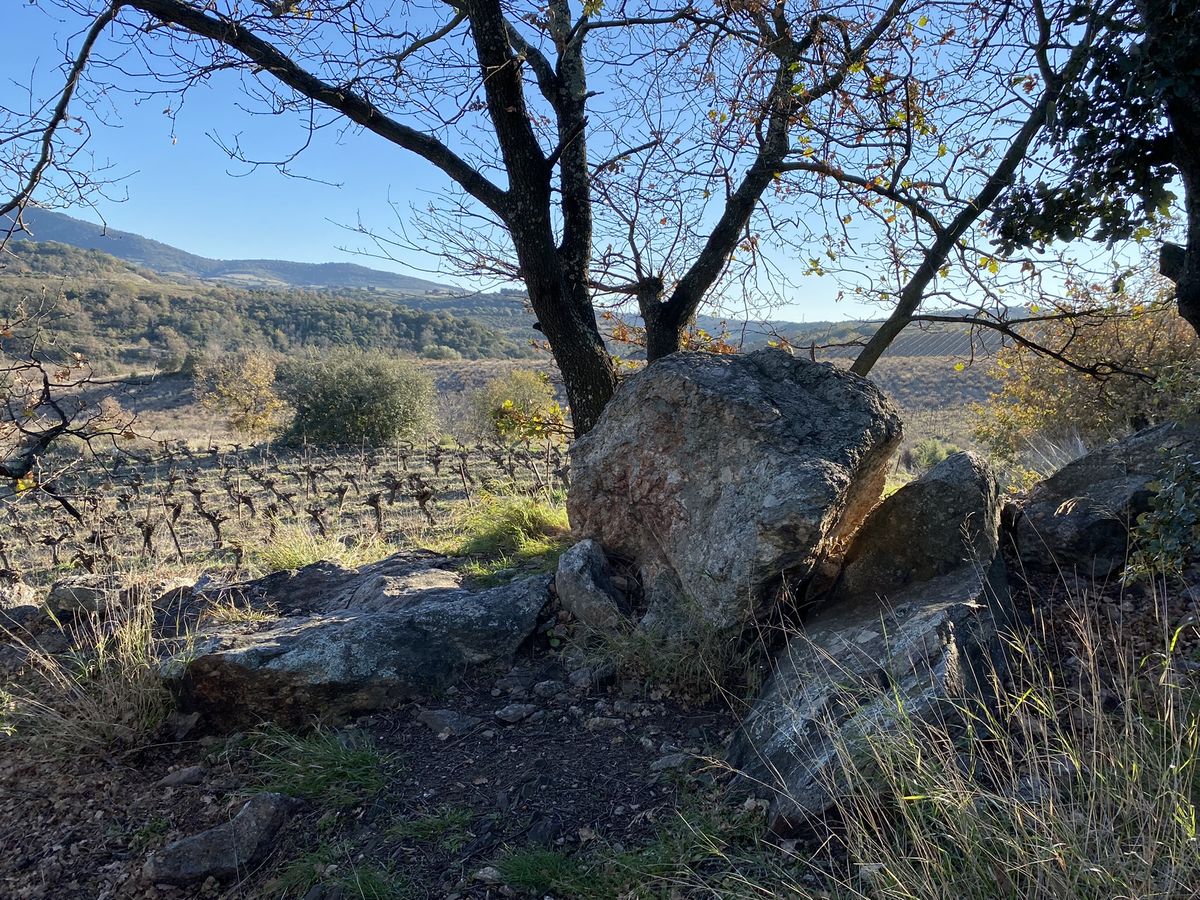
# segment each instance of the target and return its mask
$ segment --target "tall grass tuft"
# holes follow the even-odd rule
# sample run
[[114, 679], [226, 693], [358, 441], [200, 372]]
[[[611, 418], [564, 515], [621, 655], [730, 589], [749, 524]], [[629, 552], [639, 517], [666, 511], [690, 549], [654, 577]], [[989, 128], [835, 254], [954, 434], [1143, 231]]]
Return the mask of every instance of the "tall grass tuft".
[[[957, 730], [918, 721], [898, 703], [886, 732], [840, 738], [837, 767], [829, 774], [835, 826], [828, 843], [837, 850], [816, 863], [807, 853], [781, 854], [765, 873], [742, 871], [735, 888], [725, 887], [721, 897], [831, 897], [847, 900], [981, 900], [1156, 898], [1169, 900], [1200, 897], [1200, 686], [1187, 671], [1196, 661], [1179, 659], [1180, 633], [1164, 635], [1163, 651], [1140, 659], [1085, 614], [1078, 614], [1072, 628], [1073, 674], [1068, 680], [1038, 647], [1045, 642], [1027, 636], [1011, 643], [1013, 667], [994, 704], [953, 703], [948, 720], [966, 724]], [[712, 883], [692, 881], [701, 892]]]
[[92, 615], [68, 627], [76, 650], [69, 654], [52, 655], [16, 633], [8, 632], [7, 638], [21, 647], [28, 657], [30, 670], [26, 678], [0, 689], [0, 733], [50, 752], [101, 752], [137, 746], [148, 740], [172, 709], [172, 700], [160, 677], [154, 630], [154, 611], [149, 597], [138, 591], [126, 592], [124, 601], [109, 608], [104, 616]]
[[457, 550], [464, 555], [499, 555], [508, 557], [529, 558], [562, 548], [569, 529], [566, 510], [562, 507], [538, 498], [521, 495], [492, 495], [482, 499], [481, 503], [466, 514], [461, 521], [462, 538]]
[[321, 537], [302, 525], [293, 523], [280, 525], [272, 537], [252, 555], [252, 566], [262, 574], [294, 570], [322, 561], [331, 561], [348, 568], [356, 568], [384, 558], [394, 552], [395, 548], [376, 536], [347, 540]]
[[867, 740], [867, 760], [843, 752], [841, 773], [849, 786], [838, 806], [853, 871], [842, 885], [849, 896], [880, 898], [1041, 898], [1186, 897], [1200, 892], [1200, 699], [1195, 688], [1175, 678], [1169, 655], [1135, 666], [1122, 664], [1127, 657], [1104, 644], [1086, 621], [1077, 628], [1082, 677], [1078, 686], [1063, 685], [1026, 646], [1013, 644], [1021, 673], [993, 715], [966, 707], [958, 711], [969, 724], [965, 741], [938, 740], [901, 713], [894, 731]]

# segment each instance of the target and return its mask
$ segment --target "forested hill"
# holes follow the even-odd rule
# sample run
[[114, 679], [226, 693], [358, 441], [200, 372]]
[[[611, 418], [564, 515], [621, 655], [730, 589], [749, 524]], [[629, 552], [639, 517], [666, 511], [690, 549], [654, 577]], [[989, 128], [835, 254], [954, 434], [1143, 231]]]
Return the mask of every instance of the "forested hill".
[[30, 239], [41, 243], [54, 242], [81, 248], [97, 250], [164, 274], [178, 274], [200, 279], [224, 281], [262, 287], [293, 287], [322, 289], [367, 288], [415, 294], [454, 292], [453, 288], [435, 282], [347, 263], [305, 263], [271, 259], [240, 260], [221, 260], [206, 258], [136, 234], [105, 228], [61, 214], [29, 207], [23, 212], [23, 220], [32, 233]]
[[394, 295], [361, 290], [255, 289], [156, 273], [95, 250], [80, 249], [62, 244], [24, 241], [9, 245], [0, 272], [0, 315], [8, 315], [19, 305], [48, 304], [56, 318], [54, 329], [59, 345], [85, 353], [102, 371], [179, 364], [189, 350], [224, 350], [255, 345], [281, 351], [348, 346], [412, 353], [432, 358], [512, 358], [532, 355], [528, 344], [475, 319], [408, 305]]

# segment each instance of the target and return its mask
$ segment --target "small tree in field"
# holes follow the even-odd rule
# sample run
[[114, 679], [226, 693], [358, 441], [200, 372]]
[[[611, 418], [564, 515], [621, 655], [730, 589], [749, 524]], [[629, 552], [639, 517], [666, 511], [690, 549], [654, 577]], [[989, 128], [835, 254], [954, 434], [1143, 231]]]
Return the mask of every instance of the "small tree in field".
[[503, 441], [533, 439], [564, 432], [564, 412], [557, 400], [553, 386], [545, 373], [522, 369], [492, 379], [472, 396], [472, 423], [477, 434], [486, 439]]
[[275, 390], [276, 365], [273, 359], [261, 352], [249, 351], [199, 363], [196, 370], [196, 391], [204, 408], [225, 416], [230, 426], [240, 433], [257, 438], [265, 436], [277, 430], [282, 423], [285, 405]]
[[413, 364], [378, 353], [340, 352], [329, 356], [307, 360], [289, 366], [283, 373], [284, 394], [297, 411], [289, 432], [290, 438], [328, 445], [357, 445], [382, 446], [428, 433], [433, 423], [434, 388], [431, 379]]

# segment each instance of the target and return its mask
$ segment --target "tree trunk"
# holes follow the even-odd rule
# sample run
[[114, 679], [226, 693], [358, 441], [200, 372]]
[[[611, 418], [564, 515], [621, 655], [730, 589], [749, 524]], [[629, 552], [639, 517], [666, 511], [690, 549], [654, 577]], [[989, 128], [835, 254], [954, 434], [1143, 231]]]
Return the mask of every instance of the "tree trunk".
[[1175, 281], [1178, 308], [1181, 315], [1200, 335], [1200, 74], [1196, 60], [1200, 58], [1200, 13], [1192, 3], [1179, 0], [1142, 0], [1138, 3], [1145, 29], [1145, 52], [1160, 74], [1171, 86], [1165, 89], [1165, 110], [1173, 135], [1174, 145], [1173, 158], [1184, 186], [1187, 239], [1182, 254], [1165, 253], [1163, 274]]
[[662, 279], [656, 276], [646, 277], [638, 286], [637, 295], [638, 306], [644, 322], [647, 360], [652, 362], [678, 351], [682, 346], [685, 304], [681, 302], [669, 303], [663, 301], [664, 286]]
[[616, 376], [614, 364], [601, 336], [585, 291], [571, 291], [561, 269], [554, 246], [541, 235], [541, 239], [520, 240], [521, 229], [514, 228], [515, 243], [532, 307], [564, 379], [575, 435], [581, 436], [591, 430], [616, 389]]

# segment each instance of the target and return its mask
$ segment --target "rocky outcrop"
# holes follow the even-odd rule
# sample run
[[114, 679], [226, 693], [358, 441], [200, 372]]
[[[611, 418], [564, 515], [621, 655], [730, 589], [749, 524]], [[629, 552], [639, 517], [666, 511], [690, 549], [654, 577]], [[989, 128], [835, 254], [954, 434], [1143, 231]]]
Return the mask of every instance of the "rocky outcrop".
[[1061, 572], [1101, 578], [1120, 572], [1127, 560], [1129, 529], [1140, 513], [1147, 511], [1153, 494], [1152, 483], [1161, 477], [1177, 454], [1200, 462], [1200, 431], [1173, 424], [1158, 425], [1095, 450], [1066, 466], [1031, 490], [1015, 533], [1021, 562], [1027, 569], [1054, 574]]
[[469, 669], [493, 663], [509, 663], [519, 647], [532, 635], [549, 597], [549, 578], [528, 578], [479, 592], [464, 589], [460, 575], [442, 566], [435, 556], [401, 554], [355, 572], [324, 563], [238, 587], [244, 601], [280, 610], [283, 616], [259, 628], [206, 634], [172, 673], [183, 709], [200, 711], [210, 724], [226, 729], [264, 718], [290, 724], [310, 724], [315, 720], [334, 721], [443, 689]]
[[228, 821], [198, 834], [176, 841], [150, 856], [144, 867], [144, 878], [155, 884], [187, 885], [213, 878], [224, 880], [244, 874], [269, 851], [293, 801], [281, 794], [263, 793], [253, 797]]
[[839, 754], [890, 728], [901, 715], [910, 721], [951, 724], [959, 700], [984, 696], [987, 674], [1003, 664], [996, 628], [1008, 615], [1003, 563], [997, 552], [1000, 508], [998, 483], [982, 462], [968, 454], [956, 454], [881, 503], [853, 540], [840, 579], [812, 616], [774, 659], [771, 677], [738, 732], [730, 750], [730, 763], [743, 774], [742, 784], [770, 799], [771, 825], [784, 834], [807, 817], [819, 815], [829, 807], [838, 785]]
[[567, 507], [576, 533], [636, 562], [647, 608], [642, 625], [668, 631], [695, 620], [707, 628], [732, 629], [761, 614], [783, 578], [802, 580], [850, 534], [880, 497], [888, 463], [901, 437], [901, 424], [895, 409], [872, 384], [845, 371], [770, 349], [737, 356], [679, 352], [652, 364], [623, 384], [594, 428], [571, 447], [572, 478]]

